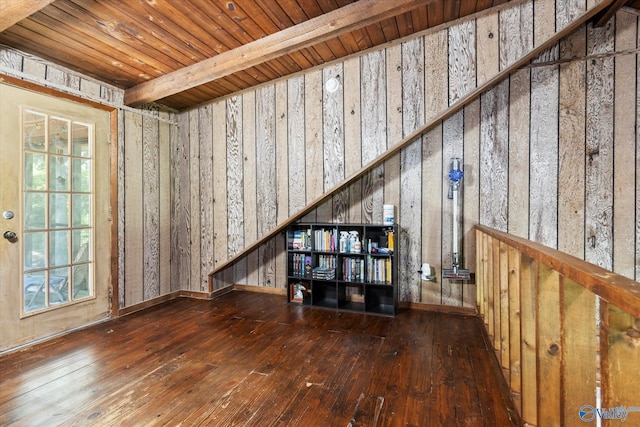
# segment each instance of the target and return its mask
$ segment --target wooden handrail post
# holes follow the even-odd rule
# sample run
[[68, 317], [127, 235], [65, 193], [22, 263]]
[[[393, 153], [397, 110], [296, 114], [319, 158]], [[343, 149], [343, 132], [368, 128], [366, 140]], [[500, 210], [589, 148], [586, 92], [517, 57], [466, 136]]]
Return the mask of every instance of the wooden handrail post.
[[[640, 373], [640, 283], [634, 281], [534, 242], [481, 226], [476, 226], [478, 301], [479, 309], [510, 388], [514, 402], [525, 423], [532, 425], [579, 425], [586, 422], [613, 417], [636, 417], [635, 423], [640, 422], [640, 382], [636, 381]], [[599, 407], [597, 400], [598, 386], [601, 390], [602, 401]]]

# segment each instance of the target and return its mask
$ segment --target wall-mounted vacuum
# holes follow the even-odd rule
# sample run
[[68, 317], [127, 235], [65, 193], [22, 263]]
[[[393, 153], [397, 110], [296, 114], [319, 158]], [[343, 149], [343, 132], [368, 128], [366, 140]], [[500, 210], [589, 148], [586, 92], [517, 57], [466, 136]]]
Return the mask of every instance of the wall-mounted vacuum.
[[470, 274], [469, 270], [460, 268], [460, 254], [459, 250], [460, 240], [460, 226], [459, 211], [461, 183], [464, 174], [461, 168], [461, 162], [460, 158], [454, 157], [450, 161], [451, 169], [448, 175], [450, 182], [448, 198], [453, 200], [452, 241], [452, 269], [443, 269], [443, 279], [466, 281], [464, 280], [470, 280]]

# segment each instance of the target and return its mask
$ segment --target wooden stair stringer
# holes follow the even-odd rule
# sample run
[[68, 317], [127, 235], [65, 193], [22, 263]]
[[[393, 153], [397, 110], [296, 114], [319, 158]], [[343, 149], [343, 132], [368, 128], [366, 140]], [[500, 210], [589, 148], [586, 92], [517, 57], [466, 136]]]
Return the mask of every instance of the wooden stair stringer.
[[241, 259], [267, 241], [285, 230], [289, 225], [310, 212], [335, 194], [362, 177], [362, 176], [400, 151], [418, 138], [429, 132], [445, 120], [479, 97], [485, 92], [498, 84], [511, 74], [529, 63], [550, 47], [608, 8], [616, 0], [605, 0], [589, 9], [545, 41], [502, 70], [482, 84], [478, 86], [432, 119], [351, 175], [292, 215], [237, 253], [225, 261], [216, 266], [209, 274], [209, 287], [211, 291], [213, 276]]

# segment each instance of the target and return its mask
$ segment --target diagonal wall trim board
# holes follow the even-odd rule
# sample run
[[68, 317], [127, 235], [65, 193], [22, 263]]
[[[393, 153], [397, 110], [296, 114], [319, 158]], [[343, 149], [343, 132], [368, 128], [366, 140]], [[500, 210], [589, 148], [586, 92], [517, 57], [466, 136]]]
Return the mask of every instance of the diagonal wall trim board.
[[594, 19], [594, 27], [598, 28], [599, 27], [603, 27], [617, 12], [619, 10], [627, 3], [627, 0], [614, 0], [611, 6], [599, 13]]
[[363, 167], [322, 195], [309, 203], [304, 207], [226, 261], [218, 265], [209, 275], [209, 280], [211, 284], [212, 276], [230, 266], [267, 241], [285, 230], [287, 226], [293, 223], [301, 217], [310, 212], [318, 205], [324, 202], [337, 192], [356, 181], [371, 170], [397, 153], [412, 142], [437, 126], [443, 121], [459, 111], [465, 106], [478, 98], [484, 93], [524, 66], [543, 52], [590, 20], [599, 13], [607, 8], [615, 0], [605, 0], [579, 16], [573, 21], [542, 43], [525, 54], [517, 61], [506, 67], [484, 83], [467, 94], [429, 121], [423, 126], [406, 137]]

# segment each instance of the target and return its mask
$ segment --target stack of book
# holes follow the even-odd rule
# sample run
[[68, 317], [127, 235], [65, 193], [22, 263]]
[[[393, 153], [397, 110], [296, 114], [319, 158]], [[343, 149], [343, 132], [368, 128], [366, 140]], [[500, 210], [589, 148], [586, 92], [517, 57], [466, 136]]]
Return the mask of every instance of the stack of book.
[[329, 269], [327, 268], [315, 267], [312, 272], [312, 276], [314, 279], [327, 280], [331, 280], [335, 279], [335, 269]]

